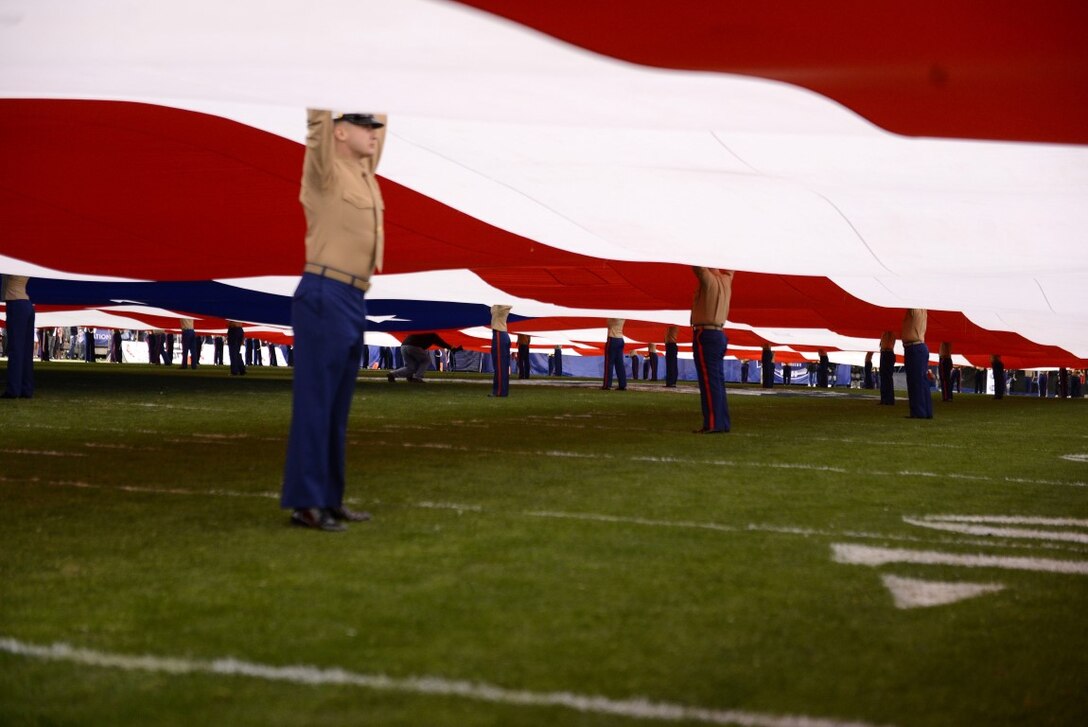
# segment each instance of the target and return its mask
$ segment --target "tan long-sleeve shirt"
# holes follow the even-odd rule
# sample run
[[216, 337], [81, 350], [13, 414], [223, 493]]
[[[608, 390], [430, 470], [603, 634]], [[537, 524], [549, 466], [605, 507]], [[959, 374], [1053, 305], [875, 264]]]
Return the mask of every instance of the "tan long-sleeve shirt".
[[693, 271], [698, 281], [698, 286], [693, 299], [691, 318], [691, 325], [707, 324], [723, 326], [728, 317], [731, 295], [731, 288], [734, 272], [710, 268], [693, 266]]
[[29, 276], [3, 275], [0, 287], [0, 300], [6, 301], [23, 300], [29, 300], [26, 288]]
[[905, 345], [909, 343], [924, 341], [927, 323], [927, 313], [926, 309], [907, 309], [904, 316], [902, 324], [901, 339]]
[[[382, 266], [384, 246], [383, 216], [384, 206], [375, 173], [384, 144], [386, 126], [378, 129], [378, 147], [375, 156], [356, 161], [336, 154], [331, 111], [308, 109], [308, 129], [300, 198], [307, 219], [306, 248], [306, 262], [331, 269], [363, 281], [358, 286], [367, 290], [369, 277]], [[386, 123], [384, 115], [375, 115], [378, 121]]]
[[491, 314], [491, 329], [497, 331], [507, 331], [507, 317], [512, 308], [510, 305], [493, 305], [490, 310]]

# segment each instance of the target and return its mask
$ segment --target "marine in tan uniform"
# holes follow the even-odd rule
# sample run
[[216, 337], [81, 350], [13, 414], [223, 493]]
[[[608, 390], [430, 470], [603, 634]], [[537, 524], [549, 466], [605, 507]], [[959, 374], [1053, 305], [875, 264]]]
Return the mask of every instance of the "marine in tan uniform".
[[693, 334], [693, 351], [697, 374], [704, 425], [696, 433], [708, 434], [730, 432], [731, 424], [724, 382], [724, 367], [723, 358], [727, 350], [728, 340], [723, 329], [729, 310], [734, 271], [702, 267], [692, 267], [698, 283], [693, 299], [691, 318]]
[[343, 522], [369, 519], [369, 515], [344, 508], [346, 426], [362, 351], [366, 321], [365, 292], [370, 288], [370, 276], [381, 267], [384, 247], [383, 202], [375, 174], [385, 139], [385, 116], [364, 113], [335, 114], [326, 110], [307, 110], [308, 129], [300, 196], [307, 222], [304, 271], [292, 303], [292, 324], [294, 331], [294, 375], [292, 417], [280, 505], [293, 510], [291, 523], [324, 530], [344, 530]]
[[493, 387], [491, 397], [507, 397], [509, 393], [510, 349], [510, 339], [507, 327], [507, 317], [512, 309], [511, 305], [493, 305], [490, 310], [492, 335], [491, 348], [492, 361], [494, 369], [493, 374]]
[[0, 397], [7, 399], [22, 398], [32, 398], [34, 393], [33, 360], [35, 341], [35, 310], [27, 292], [28, 276], [3, 275], [0, 284], [0, 298], [5, 303], [8, 355], [7, 378], [4, 392]]
[[923, 309], [906, 309], [902, 324], [902, 338], [904, 349], [905, 368], [908, 394], [909, 418], [932, 419], [932, 399], [928, 378], [929, 351], [924, 340], [927, 323], [927, 311]]
[[616, 318], [608, 318], [607, 323], [607, 337], [606, 341], [602, 389], [610, 390], [612, 386], [613, 371], [618, 381], [617, 390], [621, 391], [626, 390], [626, 372], [623, 359], [624, 353], [624, 347], [623, 326], [626, 319]]

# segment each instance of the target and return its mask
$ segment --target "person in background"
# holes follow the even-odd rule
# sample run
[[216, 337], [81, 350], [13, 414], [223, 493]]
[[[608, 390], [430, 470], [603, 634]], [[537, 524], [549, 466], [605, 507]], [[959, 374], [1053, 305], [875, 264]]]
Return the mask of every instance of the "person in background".
[[507, 327], [507, 319], [512, 307], [508, 305], [492, 305], [490, 310], [492, 335], [491, 344], [491, 352], [493, 367], [493, 383], [491, 397], [507, 397], [509, 393], [510, 347], [510, 339]]
[[905, 368], [908, 394], [909, 418], [933, 419], [931, 388], [927, 379], [929, 356], [929, 351], [924, 341], [927, 321], [927, 311], [923, 309], [907, 309], [902, 322], [902, 339], [904, 347]]
[[51, 331], [47, 328], [38, 329], [37, 335], [37, 339], [39, 354], [39, 359], [44, 362], [51, 360]]
[[0, 298], [5, 303], [7, 353], [8, 357], [7, 378], [4, 392], [0, 397], [7, 399], [22, 398], [31, 399], [34, 394], [33, 360], [35, 341], [35, 311], [26, 289], [29, 277], [5, 274], [0, 281]]
[[224, 341], [223, 337], [218, 335], [213, 338], [213, 365], [220, 366], [224, 365]]
[[643, 368], [643, 374], [642, 378], [646, 380], [648, 379], [654, 381], [658, 381], [658, 356], [655, 342], [648, 344], [647, 354]]
[[636, 351], [632, 351], [630, 358], [631, 364], [631, 380], [638, 380], [640, 377], [641, 361]]
[[894, 384], [893, 375], [895, 363], [895, 355], [894, 350], [895, 338], [892, 330], [887, 330], [882, 333], [879, 345], [880, 349], [879, 358], [880, 405], [894, 405], [895, 401], [894, 394]]
[[693, 332], [693, 351], [698, 381], [703, 419], [703, 427], [694, 433], [707, 434], [725, 433], [732, 430], [724, 379], [724, 357], [727, 350], [728, 340], [723, 329], [728, 316], [734, 271], [694, 266], [692, 269], [698, 282], [692, 305], [691, 320]]
[[517, 348], [518, 354], [517, 361], [518, 379], [530, 379], [530, 348], [531, 336], [524, 334], [517, 334]]
[[454, 347], [441, 338], [436, 332], [414, 333], [407, 336], [402, 343], [401, 349], [404, 366], [387, 374], [387, 380], [393, 384], [398, 376], [406, 377], [410, 383], [422, 384], [424, 376], [432, 362], [427, 350], [432, 347], [440, 347], [446, 349], [463, 350], [461, 346]]
[[242, 353], [242, 349], [245, 341], [244, 330], [239, 322], [232, 321], [228, 321], [227, 332], [227, 346], [230, 365], [230, 375], [245, 375], [246, 369]]
[[627, 383], [624, 362], [624, 340], [622, 331], [625, 319], [615, 318], [608, 318], [607, 323], [607, 336], [605, 350], [604, 373], [602, 389], [610, 390], [612, 387], [613, 371], [618, 381], [617, 391], [625, 391]]
[[761, 388], [770, 389], [774, 387], [774, 353], [769, 343], [762, 346], [761, 361]]
[[384, 206], [376, 175], [385, 136], [385, 118], [367, 113], [335, 114], [327, 110], [309, 108], [300, 197], [307, 223], [303, 273], [292, 301], [292, 326], [294, 333], [294, 370], [291, 420], [282, 487], [281, 507], [292, 510], [291, 524], [326, 531], [344, 531], [345, 523], [370, 520], [369, 513], [353, 511], [344, 505], [346, 432], [367, 323], [365, 297], [371, 275], [382, 266], [384, 249]]
[[666, 371], [665, 386], [668, 388], [676, 388], [678, 377], [678, 348], [677, 344], [678, 326], [671, 325], [667, 327], [665, 335], [665, 365]]
[[87, 362], [94, 363], [96, 360], [94, 333], [94, 328], [84, 328], [84, 361]]
[[792, 376], [792, 367], [788, 362], [784, 362], [782, 366], [782, 373], [783, 385], [790, 385]]
[[991, 357], [991, 369], [994, 382], [994, 398], [998, 400], [1003, 399], [1006, 392], [1006, 382], [1004, 366], [999, 354], [993, 354]]
[[561, 377], [563, 374], [563, 351], [561, 345], [555, 345], [553, 353], [553, 375]]
[[180, 318], [181, 338], [181, 361], [180, 368], [183, 369], [191, 368], [196, 370], [199, 359], [199, 354], [197, 347], [193, 318]]
[[983, 393], [985, 391], [986, 369], [975, 367], [974, 389], [974, 393], [979, 394]]
[[116, 363], [122, 363], [122, 332], [118, 329], [113, 329], [111, 337], [110, 361]]
[[951, 342], [944, 341], [940, 344], [939, 351], [939, 357], [938, 370], [942, 401], [952, 401], [953, 397], [952, 370], [953, 371]]
[[829, 385], [829, 372], [830, 368], [829, 357], [824, 349], [819, 349], [818, 352], [819, 361], [817, 371], [817, 386], [820, 388], [827, 388]]
[[862, 388], [867, 389], [874, 389], [873, 365], [872, 361], [874, 352], [868, 351], [865, 356]]

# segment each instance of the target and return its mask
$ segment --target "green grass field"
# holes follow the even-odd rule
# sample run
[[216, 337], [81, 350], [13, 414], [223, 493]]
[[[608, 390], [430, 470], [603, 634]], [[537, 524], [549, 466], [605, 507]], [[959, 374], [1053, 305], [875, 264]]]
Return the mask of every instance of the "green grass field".
[[[0, 583], [0, 724], [220, 725], [601, 725], [645, 723], [770, 725], [1088, 725], [1088, 462], [1064, 456], [1088, 454], [1086, 402], [959, 395], [930, 421], [907, 420], [903, 392], [895, 409], [877, 406], [871, 393], [731, 389], [732, 434], [695, 437], [700, 407], [693, 389], [611, 392], [575, 385], [513, 384], [508, 400], [490, 399], [483, 378], [432, 376], [425, 387], [360, 378], [350, 422], [347, 495], [375, 518], [338, 535], [290, 528], [277, 500], [290, 410], [290, 370], [264, 368], [233, 380], [219, 367], [195, 371], [57, 362], [36, 366], [37, 398], [0, 402]], [[1002, 589], [941, 605], [897, 608], [886, 576], [948, 584], [989, 584]], [[874, 552], [892, 560], [878, 566], [858, 562]]]

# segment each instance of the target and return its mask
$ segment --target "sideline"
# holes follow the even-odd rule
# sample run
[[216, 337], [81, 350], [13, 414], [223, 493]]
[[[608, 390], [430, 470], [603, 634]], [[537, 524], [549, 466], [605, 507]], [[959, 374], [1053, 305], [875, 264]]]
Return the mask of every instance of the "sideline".
[[376, 690], [424, 695], [452, 696], [492, 703], [533, 707], [560, 707], [580, 712], [661, 721], [685, 721], [745, 727], [877, 727], [869, 723], [819, 718], [799, 715], [778, 715], [732, 710], [720, 710], [638, 698], [619, 700], [597, 695], [585, 695], [568, 692], [539, 692], [509, 689], [491, 684], [447, 679], [435, 676], [413, 677], [392, 677], [382, 674], [364, 674], [337, 668], [323, 668], [306, 665], [277, 666], [243, 661], [228, 657], [208, 661], [146, 655], [134, 656], [81, 649], [62, 643], [41, 646], [22, 642], [11, 638], [0, 638], [0, 652], [46, 660], [146, 672], [176, 674], [215, 674], [311, 685], [347, 685]]

